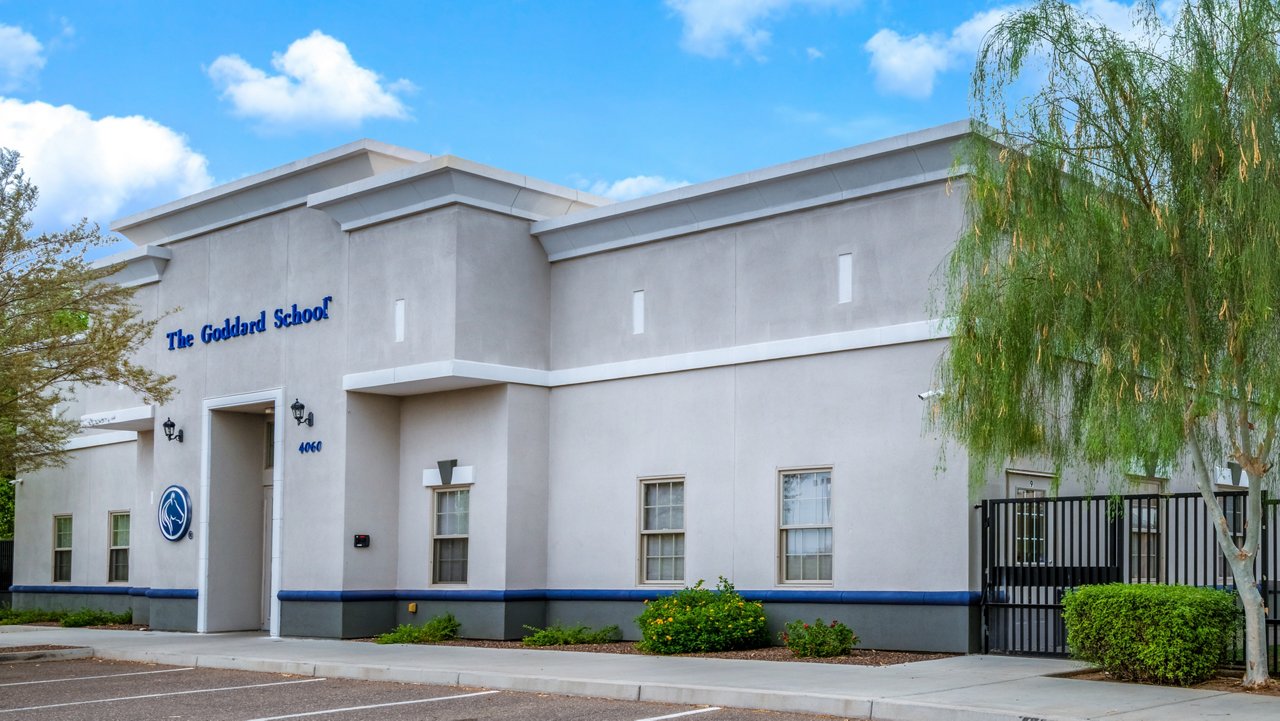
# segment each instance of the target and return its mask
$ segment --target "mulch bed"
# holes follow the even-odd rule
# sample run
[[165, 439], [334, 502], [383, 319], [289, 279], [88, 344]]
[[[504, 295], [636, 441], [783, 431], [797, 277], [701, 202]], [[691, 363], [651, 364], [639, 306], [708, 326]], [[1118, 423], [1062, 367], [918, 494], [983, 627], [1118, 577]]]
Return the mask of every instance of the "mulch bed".
[[[113, 630], [149, 630], [149, 626], [140, 624], [110, 624], [106, 625], [96, 625], [86, 626], [82, 628]], [[43, 621], [19, 624], [25, 626], [62, 627], [61, 623], [57, 621]]]
[[25, 645], [27, 646], [5, 647], [0, 647], [0, 654], [11, 653], [21, 653], [39, 651], [68, 650], [72, 649], [83, 648], [78, 646], [52, 645]]
[[[1280, 681], [1272, 679], [1267, 686], [1259, 689], [1246, 689], [1240, 686], [1242, 676], [1223, 674], [1200, 684], [1189, 687], [1198, 690], [1244, 693], [1280, 697]], [[1137, 683], [1117, 679], [1105, 671], [1093, 670], [1089, 670], [1065, 675], [1063, 677], [1082, 680], [1099, 681], [1118, 683]]]
[[[883, 666], [945, 658], [956, 654], [925, 653], [873, 650], [854, 650], [850, 655], [828, 658], [796, 658], [787, 647], [768, 647], [758, 649], [692, 654], [681, 654], [676, 657], [720, 658], [790, 662], [821, 663], [872, 666]], [[468, 639], [442, 642], [428, 645], [436, 645], [489, 648], [540, 650], [647, 655], [652, 655], [638, 649], [635, 642], [618, 642], [603, 644], [584, 644], [537, 647], [525, 646], [521, 641], [475, 640]], [[356, 639], [362, 641], [372, 641], [372, 639]]]

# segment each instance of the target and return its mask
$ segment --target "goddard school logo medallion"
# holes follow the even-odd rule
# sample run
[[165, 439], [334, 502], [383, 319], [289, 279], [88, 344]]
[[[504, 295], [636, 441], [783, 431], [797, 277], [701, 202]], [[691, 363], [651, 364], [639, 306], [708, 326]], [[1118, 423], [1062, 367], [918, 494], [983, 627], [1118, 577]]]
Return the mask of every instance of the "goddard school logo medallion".
[[187, 533], [191, 520], [191, 503], [189, 494], [186, 489], [178, 485], [171, 485], [162, 492], [158, 508], [158, 524], [163, 536], [168, 540], [173, 541], [181, 540]]

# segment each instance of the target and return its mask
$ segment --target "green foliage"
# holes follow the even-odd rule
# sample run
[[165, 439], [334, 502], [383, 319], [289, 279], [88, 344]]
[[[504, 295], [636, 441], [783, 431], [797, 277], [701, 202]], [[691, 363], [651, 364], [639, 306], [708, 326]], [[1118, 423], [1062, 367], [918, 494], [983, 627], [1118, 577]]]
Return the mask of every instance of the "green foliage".
[[636, 620], [643, 636], [638, 645], [644, 651], [662, 654], [693, 653], [760, 647], [768, 644], [769, 640], [762, 603], [745, 601], [724, 577], [720, 577], [716, 590], [703, 588], [703, 581], [670, 595], [646, 602], [646, 608]]
[[0, 625], [15, 625], [50, 622], [60, 622], [66, 615], [66, 611], [53, 611], [37, 609], [20, 609], [6, 608], [0, 610]]
[[1069, 648], [1074, 657], [1097, 664], [1119, 679], [1177, 685], [1192, 685], [1210, 678], [1230, 651], [1239, 616], [1232, 593], [1211, 589], [1181, 586], [1110, 584], [1084, 587], [1066, 593], [1063, 601]]
[[[954, 319], [954, 331], [935, 383], [943, 390], [930, 415], [967, 450], [972, 484], [979, 487], [1010, 458], [1045, 457], [1058, 467], [1119, 478], [1132, 466], [1188, 468], [1204, 493], [1213, 490], [1212, 469], [1232, 460], [1249, 475], [1247, 532], [1237, 548], [1217, 504], [1208, 505], [1218, 539], [1249, 617], [1250, 686], [1265, 680], [1263, 604], [1252, 569], [1261, 538], [1261, 491], [1274, 483], [1280, 419], [1280, 19], [1274, 0], [1188, 0], [1169, 23], [1155, 2], [1138, 3], [1134, 12], [1145, 31], [1124, 38], [1061, 0], [1043, 0], [1002, 20], [983, 41], [972, 82], [977, 132], [958, 157], [966, 203], [965, 223], [946, 267], [938, 317]], [[1038, 88], [1023, 96], [1028, 77], [1037, 79]]]
[[16, 625], [38, 623], [58, 622], [65, 627], [77, 627], [128, 624], [132, 623], [132, 611], [114, 613], [102, 610], [85, 608], [77, 611], [55, 610], [2, 608], [0, 612], [0, 625]]
[[522, 639], [523, 645], [536, 647], [547, 646], [589, 644], [600, 644], [614, 642], [621, 638], [620, 628], [614, 624], [595, 631], [586, 625], [566, 626], [556, 624], [545, 628], [539, 628], [530, 626], [523, 627], [531, 633]]
[[132, 624], [132, 611], [118, 613], [86, 608], [78, 611], [66, 613], [60, 620], [62, 626], [69, 627], [104, 626], [109, 625]]
[[15, 486], [9, 481], [13, 480], [0, 472], [0, 540], [12, 539], [14, 530], [15, 498]]
[[456, 639], [461, 625], [450, 612], [434, 617], [421, 626], [417, 626], [410, 624], [402, 624], [392, 631], [381, 635], [375, 638], [375, 642], [381, 644], [430, 643]]
[[780, 638], [797, 658], [818, 657], [831, 657], [849, 654], [860, 640], [849, 627], [833, 619], [828, 625], [819, 617], [811, 624], [799, 619], [787, 624], [785, 631], [780, 634]]
[[[73, 399], [77, 386], [117, 384], [137, 393], [145, 403], [162, 404], [172, 396], [171, 379], [137, 365], [133, 360], [151, 337], [157, 321], [140, 320], [132, 299], [136, 290], [107, 281], [119, 266], [94, 267], [85, 260], [86, 252], [114, 241], [84, 220], [68, 230], [31, 235], [31, 215], [39, 194], [18, 169], [19, 154], [0, 148], [0, 476], [10, 478], [44, 466], [61, 464], [64, 441], [80, 429], [78, 420], [53, 412]], [[0, 519], [7, 519], [7, 510], [0, 501]]]

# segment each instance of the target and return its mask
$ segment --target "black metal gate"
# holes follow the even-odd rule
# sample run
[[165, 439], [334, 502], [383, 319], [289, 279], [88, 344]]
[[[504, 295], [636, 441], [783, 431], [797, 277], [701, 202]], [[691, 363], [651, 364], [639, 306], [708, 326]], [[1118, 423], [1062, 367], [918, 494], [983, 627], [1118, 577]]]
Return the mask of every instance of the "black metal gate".
[[[983, 501], [982, 528], [984, 650], [989, 653], [1066, 656], [1067, 652], [1061, 600], [1065, 590], [1080, 585], [1117, 582], [1232, 587], [1235, 581], [1218, 547], [1206, 508], [1198, 493], [1098, 497], [1018, 498]], [[1280, 673], [1280, 519], [1280, 501], [1264, 500], [1264, 528], [1256, 569], [1268, 610], [1267, 631], [1271, 672]], [[1247, 495], [1242, 492], [1219, 493], [1232, 534], [1244, 538]]]

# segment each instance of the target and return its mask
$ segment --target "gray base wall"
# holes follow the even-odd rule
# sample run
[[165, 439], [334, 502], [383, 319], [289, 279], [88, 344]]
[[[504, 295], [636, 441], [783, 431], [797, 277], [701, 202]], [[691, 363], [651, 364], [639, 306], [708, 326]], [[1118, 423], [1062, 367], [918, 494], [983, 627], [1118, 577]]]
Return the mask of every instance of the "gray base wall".
[[144, 596], [138, 596], [130, 595], [133, 617], [133, 624], [150, 625], [150, 600]]
[[[502, 602], [417, 600], [417, 613], [409, 613], [409, 600], [393, 601], [288, 601], [281, 604], [281, 635], [326, 638], [366, 638], [386, 632], [401, 624], [422, 625], [437, 615], [452, 613], [461, 624], [460, 635], [465, 638], [488, 639], [519, 639], [528, 633], [524, 626], [585, 625], [596, 628], [617, 624], [626, 640], [640, 639], [636, 618], [645, 607], [638, 601], [515, 601]], [[795, 603], [767, 602], [765, 606], [771, 640], [777, 645], [785, 624], [791, 621], [837, 620], [851, 627], [861, 640], [859, 648], [928, 652], [973, 653], [980, 651], [981, 612], [978, 606]], [[155, 619], [159, 603], [191, 603], [190, 628], [151, 626], [159, 630], [194, 630], [194, 602], [153, 599], [151, 613]]]
[[280, 606], [281, 622], [281, 635], [323, 638], [366, 638], [392, 630], [396, 624], [396, 605], [394, 601], [358, 601], [338, 602], [282, 601]]
[[[460, 634], [465, 638], [488, 639], [519, 639], [527, 633], [524, 626], [545, 626], [545, 601], [488, 602], [484, 601], [407, 601], [285, 601], [281, 603], [281, 635], [326, 638], [366, 638], [390, 631], [400, 624], [422, 625], [436, 616], [451, 612], [461, 625]], [[410, 602], [417, 603], [417, 613], [409, 613]]]
[[[786, 623], [796, 620], [811, 622], [820, 617], [826, 622], [836, 620], [850, 627], [861, 638], [859, 648], [927, 652], [971, 653], [980, 652], [980, 609], [976, 606], [941, 606], [919, 605], [789, 603], [765, 602], [770, 638], [774, 644], [781, 644], [779, 637]], [[643, 609], [642, 603], [630, 601], [549, 601], [547, 612], [547, 624], [579, 625], [584, 624], [596, 628], [617, 624], [626, 640], [637, 640], [641, 637], [635, 619]]]
[[521, 638], [528, 633], [525, 629], [526, 625], [540, 627], [545, 625], [547, 602], [540, 601], [527, 601], [490, 602], [484, 601], [455, 602], [449, 601], [417, 601], [417, 614], [409, 614], [408, 607], [409, 601], [396, 601], [396, 624], [422, 625], [433, 617], [451, 612], [461, 625], [460, 636], [467, 638], [506, 640]]
[[59, 593], [17, 592], [12, 594], [13, 600], [13, 608], [21, 610], [34, 609], [65, 611], [75, 611], [88, 608], [116, 613], [122, 613], [133, 610], [133, 597], [122, 594], [78, 593]]
[[152, 630], [169, 631], [194, 632], [196, 628], [197, 616], [197, 599], [176, 599], [154, 598], [149, 600], [149, 625]]

